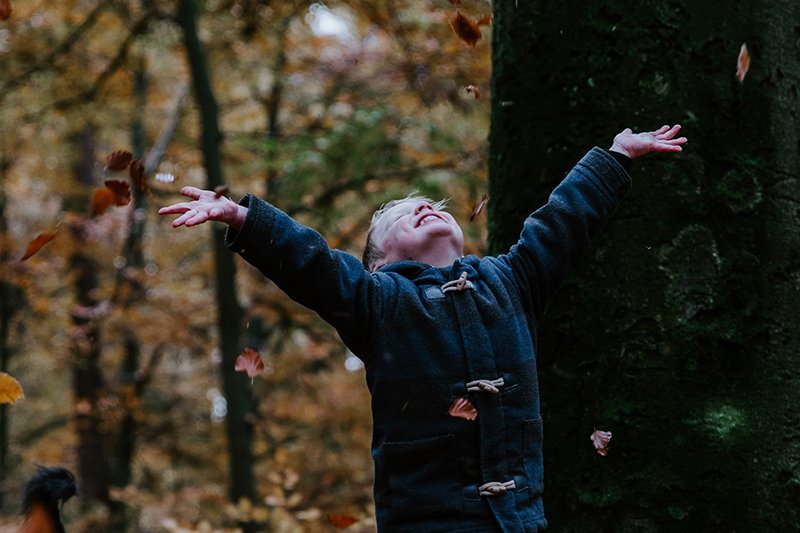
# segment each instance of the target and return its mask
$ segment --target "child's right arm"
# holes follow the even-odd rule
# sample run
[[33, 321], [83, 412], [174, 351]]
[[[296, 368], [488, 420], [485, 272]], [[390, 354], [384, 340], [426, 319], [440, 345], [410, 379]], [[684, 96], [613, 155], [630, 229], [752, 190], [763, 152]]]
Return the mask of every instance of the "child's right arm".
[[377, 283], [354, 256], [328, 247], [327, 242], [319, 233], [298, 223], [277, 208], [249, 194], [238, 204], [211, 191], [204, 191], [191, 187], [186, 187], [180, 192], [194, 201], [177, 203], [159, 210], [159, 214], [180, 214], [172, 223], [174, 227], [193, 226], [212, 220], [226, 223], [229, 227], [225, 240], [227, 246], [257, 268], [297, 302], [315, 311], [325, 320], [336, 328], [343, 340], [354, 353], [360, 355], [376, 333], [381, 304], [380, 292]]

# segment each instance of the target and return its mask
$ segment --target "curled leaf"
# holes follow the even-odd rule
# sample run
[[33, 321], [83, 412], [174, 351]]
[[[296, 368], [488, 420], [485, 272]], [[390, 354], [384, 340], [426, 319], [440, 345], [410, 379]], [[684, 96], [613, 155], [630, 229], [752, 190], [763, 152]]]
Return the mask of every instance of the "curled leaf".
[[214, 188], [214, 191], [216, 198], [229, 194], [229, 187], [226, 185], [219, 185]]
[[265, 367], [263, 361], [257, 351], [253, 350], [252, 348], [246, 347], [237, 358], [235, 362], [235, 371], [240, 372], [246, 372], [251, 379], [265, 372]]
[[0, 0], [0, 21], [5, 21], [10, 17], [12, 10], [11, 4], [10, 0]]
[[0, 404], [8, 404], [13, 403], [20, 399], [24, 398], [24, 394], [19, 382], [11, 376], [0, 371]]
[[471, 84], [465, 87], [465, 89], [468, 94], [472, 94], [475, 98], [476, 99], [480, 99], [481, 95], [480, 89], [476, 86]]
[[590, 439], [598, 453], [603, 456], [606, 456], [608, 452], [608, 445], [610, 440], [612, 436], [612, 433], [595, 429], [591, 435], [590, 434]]
[[130, 152], [121, 150], [113, 152], [107, 156], [106, 168], [112, 171], [121, 171], [126, 169], [131, 162], [132, 158], [132, 154]]
[[743, 43], [741, 47], [737, 62], [736, 77], [741, 84], [750, 67], [750, 58], [746, 43]]
[[480, 213], [487, 203], [490, 198], [488, 194], [483, 194], [480, 200], [474, 207], [469, 218], [470, 221], [473, 221], [476, 216]]
[[91, 201], [92, 211], [92, 216], [98, 216], [102, 214], [115, 203], [115, 194], [109, 189], [104, 187], [104, 188], [95, 189], [93, 192]]
[[473, 48], [476, 44], [482, 37], [482, 33], [477, 22], [464, 15], [460, 10], [456, 10], [456, 13], [450, 19], [450, 25], [459, 38]]
[[336, 528], [341, 529], [345, 529], [359, 521], [357, 518], [350, 516], [341, 514], [329, 513], [327, 517], [328, 522]]
[[478, 414], [476, 409], [469, 399], [465, 398], [457, 398], [451, 405], [448, 411], [449, 415], [457, 418], [461, 418], [472, 421], [477, 418]]
[[130, 176], [137, 190], [141, 192], [147, 192], [149, 189], [147, 183], [147, 176], [142, 162], [140, 159], [132, 160], [129, 171], [130, 172]]
[[44, 246], [55, 238], [57, 230], [50, 232], [44, 232], [40, 234], [29, 243], [24, 254], [20, 260], [21, 261], [25, 261], [40, 250]]
[[130, 203], [131, 199], [131, 189], [129, 184], [127, 181], [119, 180], [106, 180], [105, 183], [106, 188], [112, 192], [114, 196], [114, 205], [119, 206], [124, 206]]

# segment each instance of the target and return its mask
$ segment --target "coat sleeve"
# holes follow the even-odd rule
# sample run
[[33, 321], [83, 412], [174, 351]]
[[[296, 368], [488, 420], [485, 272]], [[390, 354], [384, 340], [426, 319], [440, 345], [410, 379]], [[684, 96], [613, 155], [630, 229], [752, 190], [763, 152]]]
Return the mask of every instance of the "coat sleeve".
[[553, 295], [562, 283], [571, 267], [586, 249], [591, 239], [613, 213], [630, 187], [630, 178], [624, 168], [605, 150], [595, 147], [586, 154], [551, 194], [546, 204], [531, 214], [526, 220], [519, 240], [508, 253], [497, 258], [510, 267], [525, 302], [536, 319], [541, 319]]
[[318, 232], [300, 224], [278, 209], [253, 195], [247, 195], [240, 203], [248, 208], [248, 214], [244, 224], [240, 230], [229, 229], [225, 237], [226, 246], [257, 268], [295, 301], [315, 311], [336, 329], [344, 342], [354, 353], [361, 355], [376, 333], [377, 318], [381, 311], [381, 299], [378, 283], [357, 258], [340, 250], [332, 249]]

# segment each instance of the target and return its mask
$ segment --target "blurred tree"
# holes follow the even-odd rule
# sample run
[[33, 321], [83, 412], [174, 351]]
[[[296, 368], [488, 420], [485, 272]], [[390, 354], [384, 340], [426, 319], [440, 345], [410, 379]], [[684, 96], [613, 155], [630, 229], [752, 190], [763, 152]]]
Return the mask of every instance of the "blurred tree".
[[[495, 2], [491, 152], [491, 249], [497, 252], [514, 242], [525, 214], [546, 201], [549, 191], [592, 144], [608, 148], [615, 133], [625, 127], [648, 131], [667, 123], [681, 123], [690, 142], [680, 156], [652, 156], [633, 162], [633, 191], [559, 295], [542, 326], [539, 360], [545, 435], [546, 506], [551, 524], [557, 531], [786, 531], [800, 528], [800, 419], [794, 406], [800, 401], [796, 355], [798, 348], [798, 200], [799, 128], [797, 108], [800, 51], [797, 30], [800, 8], [796, 2], [687, 3], [674, 1], [656, 4]], [[588, 438], [594, 427], [614, 432], [608, 457], [596, 455]], [[744, 41], [750, 50], [753, 66], [742, 82], [735, 78], [737, 56]]]

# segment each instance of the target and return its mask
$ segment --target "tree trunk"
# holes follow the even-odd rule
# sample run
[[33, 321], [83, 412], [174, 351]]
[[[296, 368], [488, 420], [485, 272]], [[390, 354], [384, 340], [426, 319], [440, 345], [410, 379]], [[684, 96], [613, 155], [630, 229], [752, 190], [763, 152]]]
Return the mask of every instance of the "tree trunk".
[[[651, 155], [633, 162], [633, 191], [564, 285], [540, 328], [539, 362], [545, 435], [545, 502], [551, 526], [558, 531], [788, 531], [800, 528], [800, 415], [800, 378], [796, 361], [800, 257], [798, 169], [798, 80], [800, 76], [800, 45], [797, 36], [800, 4], [753, 1], [739, 2], [634, 4], [619, 1], [598, 3], [495, 2], [490, 177], [490, 249], [497, 254], [516, 240], [524, 217], [541, 204], [558, 181], [592, 144], [607, 148], [623, 127], [649, 131], [667, 123], [681, 123], [690, 141], [682, 155]], [[588, 437], [595, 428], [614, 432], [608, 457], [596, 455]], [[741, 43], [748, 42], [753, 67], [741, 83], [733, 76]]]
[[[219, 225], [213, 225], [217, 311], [222, 359], [223, 388], [227, 403], [226, 427], [229, 447], [229, 464], [231, 479], [230, 496], [233, 501], [245, 498], [255, 501], [252, 450], [253, 428], [247, 420], [253, 409], [250, 385], [244, 374], [234, 372], [236, 358], [240, 352], [241, 309], [236, 296], [234, 256], [224, 246], [224, 228]], [[195, 4], [194, 0], [180, 0], [178, 16], [183, 31], [196, 100], [200, 114], [202, 128], [201, 149], [203, 153], [208, 189], [223, 184], [220, 147], [222, 137], [218, 123], [218, 110], [202, 46], [197, 35]], [[245, 525], [246, 530], [253, 530], [254, 525]]]

